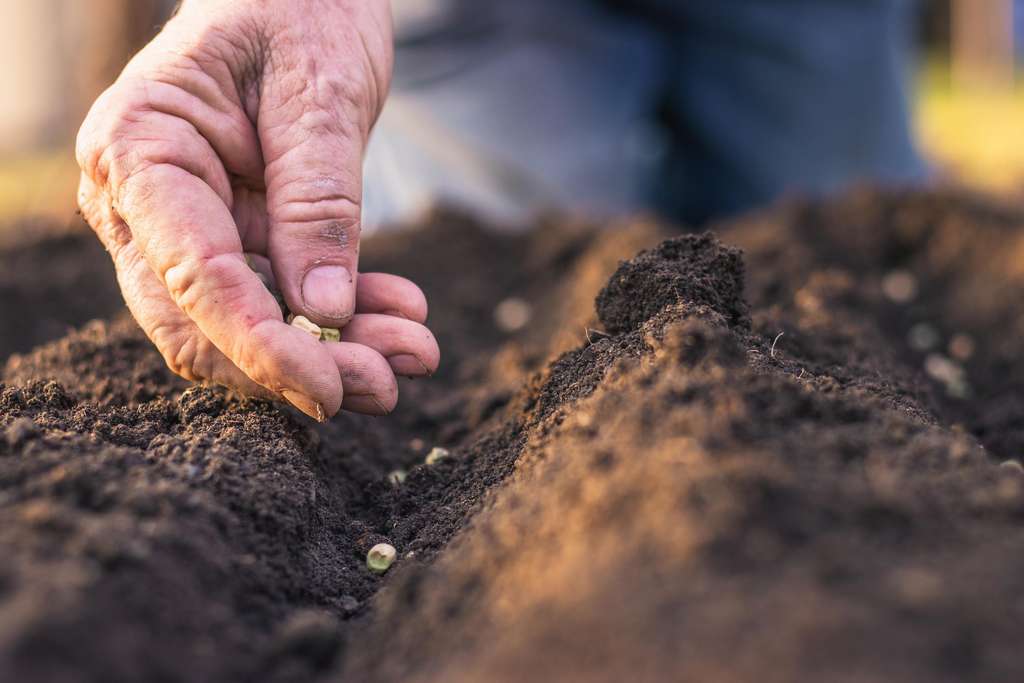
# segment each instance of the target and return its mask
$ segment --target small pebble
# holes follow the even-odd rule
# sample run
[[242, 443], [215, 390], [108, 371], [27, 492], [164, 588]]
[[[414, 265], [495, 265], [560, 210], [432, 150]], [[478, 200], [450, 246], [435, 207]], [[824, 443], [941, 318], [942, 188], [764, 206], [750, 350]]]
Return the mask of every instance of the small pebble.
[[941, 354], [935, 353], [931, 353], [926, 357], [924, 367], [927, 374], [935, 380], [948, 384], [962, 379], [962, 370], [958, 365]]
[[295, 316], [289, 321], [291, 325], [307, 332], [318, 339], [321, 339], [322, 330], [320, 327], [303, 316]]
[[972, 338], [968, 334], [958, 333], [953, 336], [949, 343], [949, 352], [952, 357], [962, 362], [969, 360], [973, 356], [975, 349], [975, 344]]
[[528, 324], [532, 317], [532, 306], [522, 298], [511, 297], [500, 302], [494, 311], [494, 320], [497, 327], [503, 332], [510, 333], [520, 330]]
[[895, 303], [900, 304], [906, 304], [916, 298], [918, 290], [917, 280], [912, 274], [904, 270], [894, 270], [886, 275], [882, 281], [882, 288], [885, 296]]
[[939, 334], [935, 327], [926, 323], [920, 323], [913, 326], [908, 333], [907, 341], [910, 347], [916, 351], [922, 352], [932, 350], [939, 344], [940, 338]]
[[450, 453], [448, 450], [440, 447], [434, 447], [428, 454], [425, 459], [425, 465], [431, 466], [449, 457]]
[[379, 543], [371, 548], [367, 555], [366, 561], [368, 569], [376, 573], [382, 574], [387, 571], [396, 559], [397, 553], [396, 549], [391, 545], [387, 543]]
[[970, 396], [970, 389], [963, 370], [957, 363], [938, 353], [931, 353], [926, 357], [924, 367], [927, 374], [933, 379], [943, 384], [949, 396], [960, 399], [964, 399]]

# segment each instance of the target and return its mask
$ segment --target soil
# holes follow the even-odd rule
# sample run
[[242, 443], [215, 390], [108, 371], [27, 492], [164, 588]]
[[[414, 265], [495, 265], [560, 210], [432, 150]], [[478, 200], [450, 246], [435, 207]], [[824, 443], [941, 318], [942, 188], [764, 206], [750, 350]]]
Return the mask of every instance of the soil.
[[[404, 383], [399, 411], [382, 419], [344, 415], [320, 427], [285, 409], [176, 380], [111, 296], [112, 277], [86, 235], [62, 237], [63, 252], [46, 240], [0, 254], [4, 274], [3, 351], [22, 350], [51, 330], [34, 317], [76, 322], [89, 315], [107, 317], [6, 362], [0, 406], [0, 679], [24, 681], [310, 681], [1019, 680], [1024, 674], [1018, 646], [1024, 599], [1024, 447], [1024, 212], [960, 192], [886, 193], [863, 189], [829, 202], [794, 201], [693, 236], [643, 219], [602, 228], [550, 216], [525, 236], [490, 233], [459, 213], [439, 212], [414, 231], [368, 241], [365, 266], [406, 275], [425, 287], [445, 361], [433, 379]], [[400, 558], [383, 577], [365, 569], [368, 547], [386, 539]], [[516, 332], [494, 311], [511, 298], [531, 315]], [[451, 456], [427, 467], [422, 460], [434, 445], [448, 448]], [[398, 467], [409, 471], [400, 486], [387, 479]]]
[[112, 266], [98, 240], [86, 237], [81, 228], [77, 233], [68, 233], [63, 226], [40, 226], [38, 220], [0, 227], [0, 234], [21, 237], [12, 244], [0, 246], [0, 324], [0, 360], [6, 359], [12, 353], [25, 352], [43, 343], [65, 335], [73, 329], [93, 319], [107, 317], [122, 307]]

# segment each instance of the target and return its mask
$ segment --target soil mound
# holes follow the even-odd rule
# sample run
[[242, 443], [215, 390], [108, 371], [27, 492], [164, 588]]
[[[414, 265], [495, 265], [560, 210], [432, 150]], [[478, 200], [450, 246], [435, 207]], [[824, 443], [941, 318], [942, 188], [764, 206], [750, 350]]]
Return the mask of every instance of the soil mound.
[[[639, 221], [608, 232], [550, 219], [528, 236], [494, 236], [455, 214], [438, 215], [419, 231], [366, 244], [367, 266], [408, 275], [425, 286], [446, 364], [435, 380], [404, 384], [401, 408], [387, 420], [346, 416], [319, 427], [267, 403], [243, 400], [175, 380], [129, 320], [94, 324], [6, 364], [0, 411], [0, 678], [14, 680], [518, 681], [523, 680], [1015, 680], [1021, 677], [1018, 595], [1024, 587], [1024, 501], [1023, 434], [1024, 308], [1020, 303], [1024, 215], [957, 194], [881, 194], [864, 190], [830, 203], [794, 203], [717, 229], [719, 236], [668, 238], [667, 230]], [[399, 550], [399, 561], [383, 578], [365, 570], [367, 548], [386, 538]], [[530, 314], [527, 326], [511, 332], [494, 311], [510, 298]], [[422, 460], [433, 445], [447, 447], [452, 455], [428, 467]], [[597, 290], [603, 332], [592, 329]], [[409, 473], [399, 486], [387, 478], [398, 467]]]
[[665, 241], [654, 249], [642, 252], [630, 261], [623, 262], [596, 299], [597, 313], [606, 330], [613, 334], [634, 330], [668, 306], [679, 304], [692, 308], [706, 307], [718, 314], [727, 324], [749, 326], [749, 315], [743, 295], [743, 262], [739, 250], [726, 247], [709, 234], [695, 236], [685, 236]]

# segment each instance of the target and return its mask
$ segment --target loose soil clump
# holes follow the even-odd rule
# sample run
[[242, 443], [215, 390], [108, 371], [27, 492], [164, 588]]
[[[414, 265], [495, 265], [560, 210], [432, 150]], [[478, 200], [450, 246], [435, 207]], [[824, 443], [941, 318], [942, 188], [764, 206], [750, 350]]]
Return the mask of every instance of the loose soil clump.
[[[645, 221], [603, 230], [550, 218], [522, 237], [492, 235], [458, 214], [438, 214], [420, 230], [370, 241], [363, 254], [369, 267], [407, 275], [425, 286], [445, 360], [437, 378], [403, 384], [402, 405], [389, 419], [343, 416], [321, 427], [279, 407], [176, 380], [129, 319], [94, 323], [6, 363], [0, 410], [0, 679], [13, 680], [517, 681], [522, 680], [1014, 680], [1022, 677], [1017, 596], [1024, 587], [1024, 474], [1004, 461], [1024, 457], [1024, 309], [1021, 305], [1024, 214], [958, 193], [888, 194], [863, 190], [828, 203], [797, 202], [716, 228], [717, 235], [682, 236]], [[512, 334], [495, 322], [495, 307], [512, 297], [528, 304], [530, 323]], [[367, 551], [382, 542], [397, 549], [396, 563], [383, 575], [366, 568]], [[422, 462], [434, 446], [451, 453], [429, 465]], [[922, 347], [921, 324], [932, 327], [931, 347]]]

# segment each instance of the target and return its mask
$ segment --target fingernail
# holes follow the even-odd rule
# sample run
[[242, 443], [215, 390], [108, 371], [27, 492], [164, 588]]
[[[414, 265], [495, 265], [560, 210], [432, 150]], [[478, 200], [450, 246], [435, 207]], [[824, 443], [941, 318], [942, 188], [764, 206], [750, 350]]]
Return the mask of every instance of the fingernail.
[[364, 414], [381, 416], [390, 414], [390, 412], [374, 395], [350, 395], [345, 398], [344, 407], [347, 410]]
[[337, 321], [346, 320], [352, 316], [354, 304], [354, 284], [352, 275], [346, 267], [335, 265], [326, 265], [313, 268], [305, 276], [302, 286], [303, 301], [308, 311], [328, 319]]
[[327, 418], [322, 405], [300, 393], [288, 390], [282, 390], [282, 396], [293, 406], [308, 416], [321, 423], [327, 422]]
[[429, 375], [430, 372], [426, 365], [417, 357], [411, 354], [398, 354], [388, 358], [389, 363], [396, 375], [405, 376], [422, 376]]

